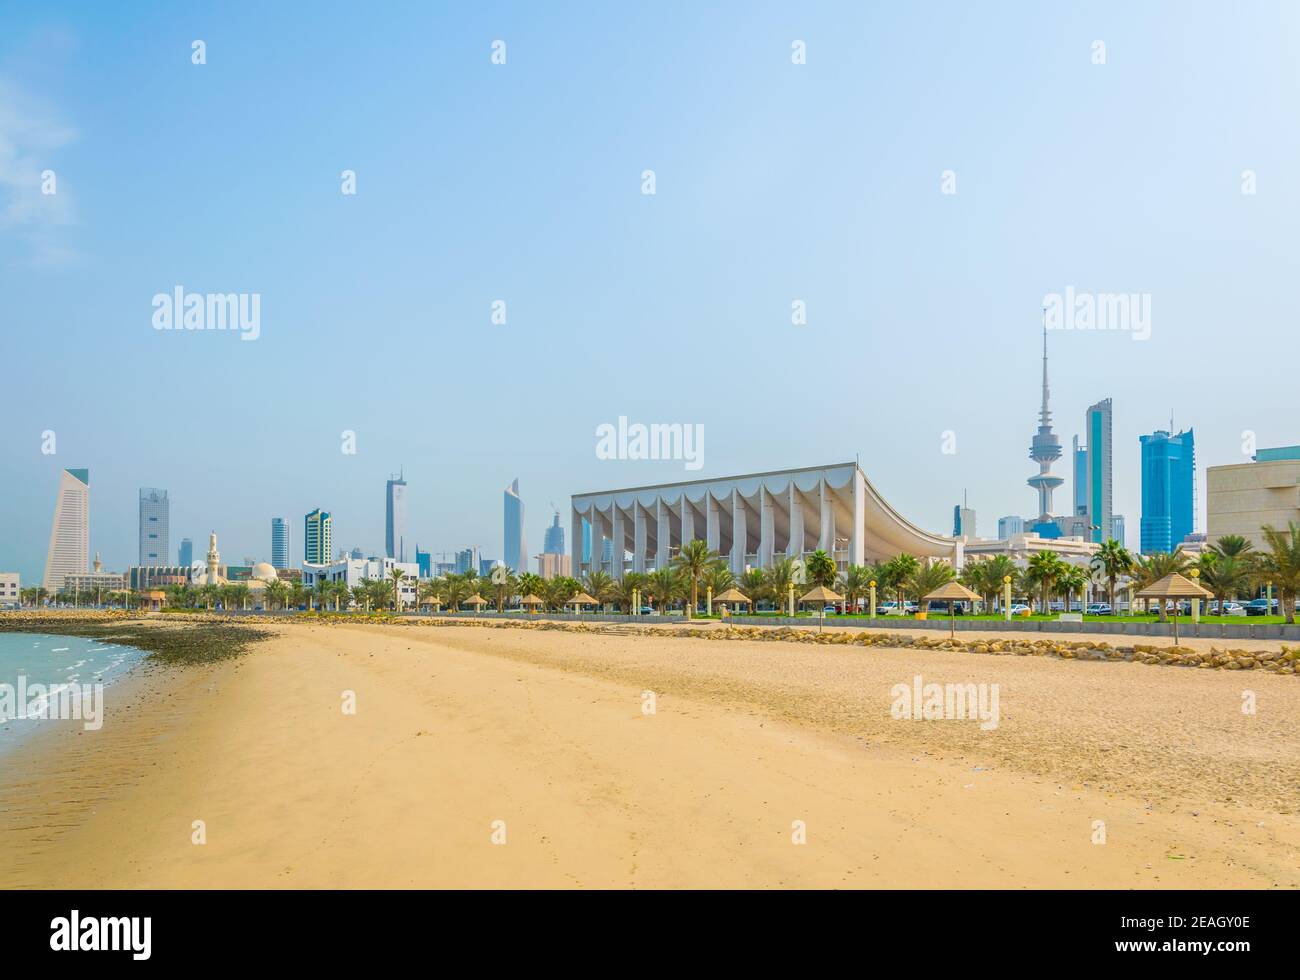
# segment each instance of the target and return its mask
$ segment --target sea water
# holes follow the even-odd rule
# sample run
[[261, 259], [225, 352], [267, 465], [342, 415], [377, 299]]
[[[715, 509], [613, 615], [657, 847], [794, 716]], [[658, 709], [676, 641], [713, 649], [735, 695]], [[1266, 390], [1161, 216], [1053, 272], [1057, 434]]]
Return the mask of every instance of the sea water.
[[[97, 684], [107, 687], [127, 673], [145, 654], [139, 648], [78, 637], [46, 634], [0, 632], [0, 685], [8, 685], [11, 692], [41, 684], [47, 688], [57, 685], [78, 684], [84, 691]], [[30, 718], [0, 720], [0, 754], [12, 749], [20, 740], [48, 721]], [[111, 692], [104, 695], [105, 713], [111, 716], [112, 708]]]

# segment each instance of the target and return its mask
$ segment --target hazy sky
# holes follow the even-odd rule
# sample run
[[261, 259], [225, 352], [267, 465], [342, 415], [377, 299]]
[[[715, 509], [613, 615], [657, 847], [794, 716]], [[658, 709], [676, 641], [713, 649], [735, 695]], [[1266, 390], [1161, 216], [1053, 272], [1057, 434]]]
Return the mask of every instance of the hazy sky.
[[[837, 462], [855, 457], [888, 500], [919, 525], [947, 533], [964, 488], [986, 534], [1001, 515], [1034, 513], [1029, 446], [1039, 399], [1039, 314], [1045, 293], [1076, 290], [1150, 294], [1151, 338], [1137, 343], [1127, 331], [1052, 333], [1052, 383], [1057, 432], [1067, 446], [1092, 401], [1115, 399], [1115, 504], [1136, 546], [1140, 499], [1138, 435], [1169, 424], [1196, 427], [1200, 487], [1206, 466], [1241, 461], [1245, 429], [1263, 446], [1299, 443], [1296, 229], [1300, 229], [1300, 5], [950, 3], [382, 4], [47, 5], [5, 2], [0, 11], [0, 354], [5, 402], [0, 568], [40, 578], [60, 468], [89, 467], [92, 487], [91, 546], [115, 570], [135, 561], [137, 488], [170, 490], [173, 544], [217, 530], [225, 558], [269, 557], [271, 516], [286, 516], [301, 561], [301, 516], [318, 505], [335, 513], [335, 545], [382, 550], [385, 477], [403, 466], [410, 485], [411, 535], [434, 552], [472, 545], [502, 556], [502, 488], [519, 477], [534, 553], [554, 500], [567, 516], [569, 494], [611, 487]], [[153, 330], [151, 298], [180, 286], [196, 292], [260, 294], [261, 335]], [[595, 428], [618, 420], [703, 424], [705, 465], [597, 459]], [[356, 171], [356, 195], [341, 194], [341, 172]], [[791, 324], [794, 301], [806, 302], [807, 325]], [[41, 454], [43, 431], [56, 432], [57, 453]], [[207, 64], [192, 64], [192, 41], [204, 41]], [[356, 454], [341, 453], [343, 431], [356, 432]], [[806, 64], [792, 64], [792, 42], [806, 42]], [[41, 194], [44, 170], [56, 173], [56, 194]], [[506, 64], [492, 64], [493, 41], [505, 41]], [[506, 324], [490, 320], [495, 300], [506, 302]], [[655, 171], [655, 195], [642, 194], [644, 170]], [[1069, 511], [1069, 481], [1055, 509]]]

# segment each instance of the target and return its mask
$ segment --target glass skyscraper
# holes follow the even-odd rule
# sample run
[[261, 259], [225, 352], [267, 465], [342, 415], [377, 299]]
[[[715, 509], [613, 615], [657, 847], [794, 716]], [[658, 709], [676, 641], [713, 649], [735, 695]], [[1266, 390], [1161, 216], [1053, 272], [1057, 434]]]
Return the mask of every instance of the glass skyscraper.
[[332, 545], [332, 516], [318, 508], [305, 516], [304, 553], [304, 561], [308, 564], [322, 565], [331, 563]]
[[1108, 398], [1088, 407], [1085, 418], [1087, 436], [1086, 511], [1090, 527], [1088, 539], [1101, 544], [1113, 537], [1112, 418], [1112, 401]]
[[1172, 436], [1169, 431], [1159, 430], [1152, 434], [1140, 436], [1142, 460], [1142, 511], [1140, 519], [1140, 551], [1144, 554], [1173, 551], [1195, 527], [1195, 458], [1193, 433], [1191, 429]]
[[545, 530], [543, 554], [565, 554], [565, 537], [564, 530], [560, 523], [560, 515], [556, 513], [553, 519], [553, 524]]
[[404, 479], [404, 473], [395, 478], [390, 478], [386, 485], [386, 513], [385, 552], [387, 557], [405, 563], [405, 534], [407, 527], [407, 510], [406, 495], [407, 485]]
[[274, 568], [281, 569], [287, 569], [289, 565], [290, 546], [288, 524], [283, 518], [276, 517], [271, 519], [271, 563]]
[[519, 494], [519, 482], [517, 478], [504, 490], [504, 564], [517, 573], [527, 572], [528, 555], [524, 525], [524, 505]]
[[139, 492], [138, 564], [142, 566], [151, 565], [167, 565], [170, 559], [169, 532], [169, 503], [167, 490], [142, 487]]
[[179, 566], [188, 568], [193, 562], [193, 544], [191, 539], [187, 538], [182, 538], [178, 550], [178, 562]]

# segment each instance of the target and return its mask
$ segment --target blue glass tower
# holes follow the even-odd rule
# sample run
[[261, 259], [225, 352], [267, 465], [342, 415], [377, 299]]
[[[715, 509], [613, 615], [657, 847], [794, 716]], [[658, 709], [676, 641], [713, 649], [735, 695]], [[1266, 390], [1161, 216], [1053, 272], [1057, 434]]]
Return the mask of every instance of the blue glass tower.
[[286, 521], [279, 516], [271, 519], [271, 565], [277, 569], [287, 569], [289, 565], [289, 529]]
[[1193, 431], [1189, 430], [1171, 436], [1170, 431], [1159, 430], [1152, 434], [1140, 436], [1142, 460], [1142, 511], [1140, 521], [1140, 550], [1144, 554], [1173, 551], [1194, 528], [1195, 498], [1195, 460]]

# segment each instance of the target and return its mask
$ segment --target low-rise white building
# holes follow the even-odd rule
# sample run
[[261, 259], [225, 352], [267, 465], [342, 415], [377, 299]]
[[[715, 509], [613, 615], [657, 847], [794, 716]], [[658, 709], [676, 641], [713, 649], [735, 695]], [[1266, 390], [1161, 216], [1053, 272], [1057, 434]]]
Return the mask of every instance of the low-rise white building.
[[21, 595], [20, 578], [19, 573], [14, 572], [10, 573], [0, 573], [0, 608], [14, 608], [21, 604]]
[[302, 564], [302, 585], [309, 590], [315, 588], [318, 581], [344, 582], [349, 589], [359, 586], [365, 579], [385, 581], [391, 590], [392, 570], [397, 568], [406, 573], [399, 586], [402, 605], [415, 605], [418, 597], [418, 564], [414, 562], [402, 562], [389, 558], [357, 558], [347, 557], [326, 565]]

